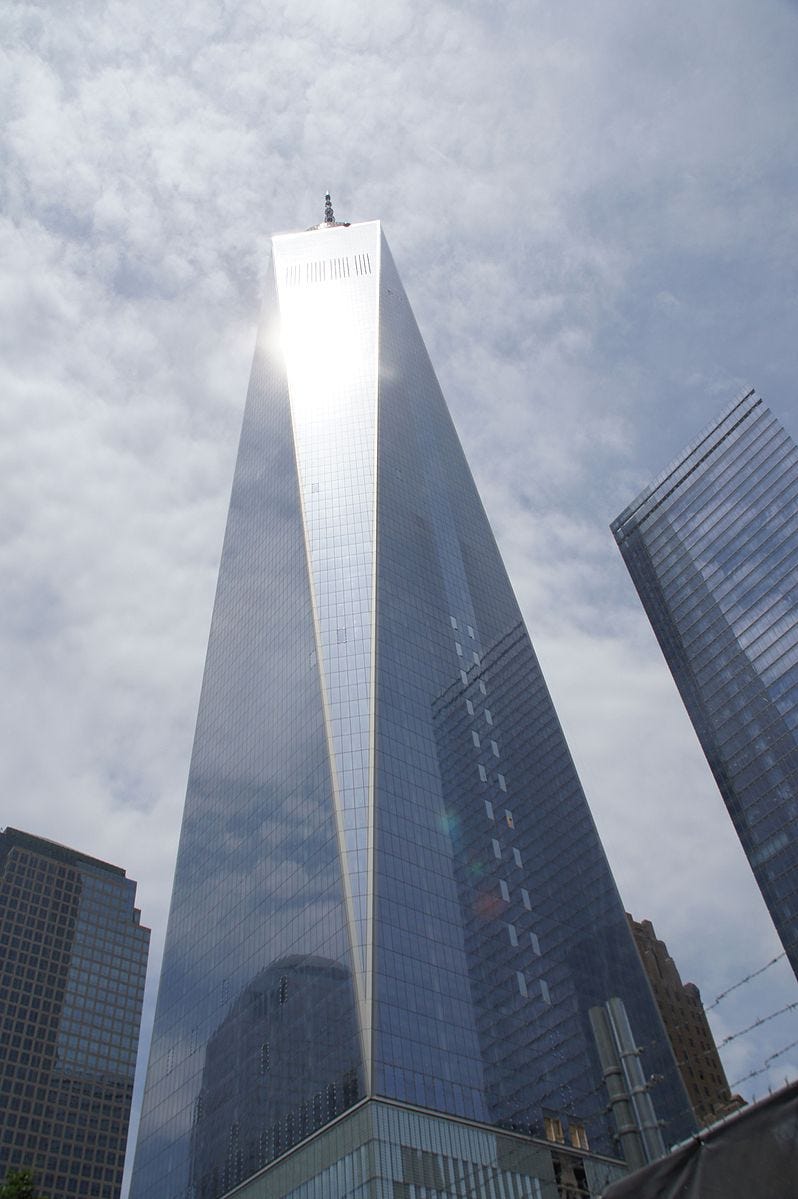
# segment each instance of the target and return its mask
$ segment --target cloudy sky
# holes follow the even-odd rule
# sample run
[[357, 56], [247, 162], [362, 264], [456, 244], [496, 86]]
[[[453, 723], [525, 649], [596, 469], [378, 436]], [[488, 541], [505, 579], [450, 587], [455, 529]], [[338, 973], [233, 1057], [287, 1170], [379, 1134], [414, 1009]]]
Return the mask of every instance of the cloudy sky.
[[[687, 718], [609, 533], [608, 522], [741, 388], [754, 384], [793, 435], [798, 435], [795, 271], [798, 259], [796, 90], [798, 6], [793, 0], [628, 1], [422, 0], [192, 0], [6, 2], [0, 15], [2, 140], [0, 242], [2, 655], [4, 663], [2, 823], [49, 836], [124, 865], [139, 882], [140, 907], [153, 930], [151, 990], [157, 973], [225, 515], [270, 235], [320, 221], [326, 187], [342, 220], [381, 218], [478, 480], [628, 908], [652, 919], [683, 972], [711, 1000], [781, 951]], [[722, 1053], [730, 1080], [749, 1098], [798, 1074], [795, 1010], [731, 1040]], [[782, 959], [711, 1011], [720, 1040], [798, 1000], [798, 987]]]

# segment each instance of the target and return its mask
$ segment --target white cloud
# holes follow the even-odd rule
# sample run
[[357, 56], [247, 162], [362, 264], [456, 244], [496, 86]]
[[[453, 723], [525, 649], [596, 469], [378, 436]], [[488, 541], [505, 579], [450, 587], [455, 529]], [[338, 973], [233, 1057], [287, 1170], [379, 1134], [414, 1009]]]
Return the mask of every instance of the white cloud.
[[[346, 219], [382, 218], [505, 554], [629, 908], [654, 920], [685, 974], [713, 995], [773, 955], [773, 935], [727, 819], [607, 532], [607, 523], [749, 378], [797, 434], [794, 272], [797, 252], [794, 74], [798, 17], [777, 0], [750, 0], [720, 14], [716, 4], [537, 4], [300, 2], [285, 5], [207, 0], [186, 8], [147, 0], [63, 6], [7, 5], [0, 76], [4, 97], [0, 305], [4, 629], [2, 650], [11, 683], [5, 697], [4, 819], [122, 863], [138, 881], [158, 960], [209, 617], [269, 232], [317, 222], [325, 187]], [[790, 1039], [777, 1020], [729, 1048], [730, 1073], [755, 1069]], [[729, 1029], [796, 991], [785, 972], [739, 989]], [[794, 1052], [773, 1068], [796, 1069]]]

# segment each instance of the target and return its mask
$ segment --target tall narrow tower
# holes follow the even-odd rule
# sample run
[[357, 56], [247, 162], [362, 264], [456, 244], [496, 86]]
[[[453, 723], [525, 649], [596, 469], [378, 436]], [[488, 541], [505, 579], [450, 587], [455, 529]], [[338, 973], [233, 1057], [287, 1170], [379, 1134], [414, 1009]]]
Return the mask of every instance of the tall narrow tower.
[[798, 563], [798, 448], [754, 390], [736, 399], [612, 524], [612, 531], [675, 680], [794, 972], [798, 978]]
[[[317, 230], [274, 238], [272, 268], [244, 418], [198, 717], [133, 1183], [134, 1199], [181, 1196], [213, 1199], [267, 1166], [246, 1195], [283, 1196], [326, 1171], [341, 1170], [320, 1194], [348, 1195], [380, 1178], [431, 1187], [469, 1171], [468, 1195], [489, 1194], [482, 1175], [554, 1178], [552, 1158], [533, 1148], [535, 1135], [608, 1154], [653, 1155], [666, 1139], [690, 1130], [688, 1107], [577, 775], [449, 414], [378, 222], [339, 225], [330, 207]], [[357, 1155], [368, 1142], [382, 1146], [387, 1157]], [[603, 1070], [622, 1080], [609, 1099]], [[611, 1106], [625, 1129], [619, 1143]]]

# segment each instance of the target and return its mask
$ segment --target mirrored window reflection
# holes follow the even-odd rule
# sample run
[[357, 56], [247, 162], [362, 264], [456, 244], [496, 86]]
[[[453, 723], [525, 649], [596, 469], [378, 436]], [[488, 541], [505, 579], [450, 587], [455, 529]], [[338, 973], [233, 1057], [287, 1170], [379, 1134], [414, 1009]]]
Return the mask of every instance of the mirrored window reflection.
[[[615, 1148], [605, 1106], [588, 1101], [603, 1085], [586, 1012], [619, 996], [646, 1054], [646, 1074], [660, 1078], [653, 1103], [664, 1120], [684, 1106], [683, 1092], [674, 1090], [672, 1060], [658, 1049], [658, 1021], [574, 768], [489, 527], [392, 260], [375, 225], [362, 246], [365, 226], [334, 230], [336, 247], [352, 242], [353, 254], [297, 256], [279, 276], [290, 321], [284, 350], [275, 349], [276, 296], [268, 298], [243, 427], [205, 671], [131, 1199], [196, 1191], [195, 1199], [213, 1199], [332, 1119], [364, 1093], [363, 1045], [370, 1044], [374, 1092], [424, 1108], [509, 1127], [540, 1127], [543, 1110], [578, 1105], [590, 1112], [589, 1141], [603, 1153]], [[513, 820], [490, 824], [498, 796]], [[467, 735], [489, 729], [490, 753]], [[578, 854], [580, 873], [559, 868]], [[674, 1120], [669, 1137], [690, 1131]]]
[[798, 975], [798, 773], [798, 623], [795, 618], [795, 575], [798, 538], [798, 448], [758, 396], [752, 391], [737, 400], [613, 524], [613, 531], [693, 723], [791, 963]]
[[[377, 1084], [393, 1097], [475, 1118], [539, 1126], [543, 1107], [579, 1102], [603, 1087], [586, 1013], [592, 1005], [623, 994], [633, 1023], [657, 1041], [657, 1017], [565, 742], [482, 508], [397, 275], [384, 247], [381, 301], [377, 633], [377, 781], [376, 908], [380, 946], [377, 950]], [[685, 1105], [664, 1044], [658, 1054], [662, 1116]], [[567, 1062], [540, 1046], [562, 1044], [567, 1012], [582, 1012], [567, 1039]], [[595, 1144], [613, 1148], [610, 1122], [597, 1113]], [[463, 658], [454, 655], [448, 614], [457, 614]], [[558, 862], [578, 852], [585, 872], [558, 871]], [[501, 795], [501, 836], [484, 813]], [[412, 1004], [404, 1001], [409, 958], [413, 958]], [[554, 1003], [544, 1003], [539, 982], [543, 970]], [[456, 1042], [443, 1012], [461, 1024]], [[525, 978], [529, 996], [520, 995], [517, 972]], [[540, 937], [541, 955], [534, 953], [531, 931]], [[517, 946], [501, 923], [516, 929]]]
[[0, 832], [0, 944], [4, 969], [2, 982], [3, 1050], [0, 1054], [0, 1139], [4, 1167], [10, 1170], [32, 1169], [46, 1194], [88, 1194], [90, 1186], [98, 1199], [115, 1199], [121, 1187], [149, 942], [149, 930], [141, 925], [135, 902], [136, 884], [119, 868], [11, 827]]
[[[132, 1199], [182, 1194], [192, 1185], [196, 1199], [215, 1199], [364, 1095], [355, 980], [365, 935], [368, 714], [370, 596], [359, 580], [370, 575], [367, 559], [328, 582], [337, 600], [313, 605], [305, 546], [306, 519], [319, 533], [314, 562], [318, 583], [353, 550], [336, 523], [343, 511], [369, 512], [367, 479], [348, 477], [327, 438], [312, 446], [314, 415], [303, 412], [305, 440], [299, 478], [285, 373], [271, 333], [277, 309], [271, 295], [253, 367], [226, 531], [194, 745], [131, 1193]], [[337, 793], [330, 769], [328, 733], [338, 751]]]

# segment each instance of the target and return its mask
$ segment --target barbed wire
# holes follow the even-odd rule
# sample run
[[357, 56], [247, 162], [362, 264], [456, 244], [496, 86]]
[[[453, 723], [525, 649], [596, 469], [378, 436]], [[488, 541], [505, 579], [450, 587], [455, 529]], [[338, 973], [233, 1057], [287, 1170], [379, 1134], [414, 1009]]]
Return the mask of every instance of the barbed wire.
[[[774, 1018], [798, 1007], [798, 1000], [766, 1016], [760, 1017], [747, 1027], [727, 1036], [723, 1041], [716, 1042], [710, 1028], [713, 1043], [710, 1049], [692, 1055], [690, 1060], [713, 1053], [729, 1043], [737, 1037], [751, 1031]], [[701, 1010], [704, 1014], [713, 1009], [729, 994], [763, 973], [781, 959], [786, 957], [786, 953], [782, 952], [764, 965], [746, 975], [734, 983], [714, 999], [712, 1003], [706, 1006], [702, 1005]], [[666, 1023], [661, 1013], [668, 1041], [671, 1033], [693, 1029], [695, 1013], [690, 1013], [690, 1017], [677, 1023]], [[639, 1046], [643, 1049], [654, 1048], [660, 1041], [651, 1041]], [[677, 1065], [687, 1064], [688, 1059], [677, 1060]]]
[[730, 1085], [733, 1088], [750, 1079], [758, 1076], [764, 1073], [768, 1070], [770, 1065], [774, 1060], [790, 1050], [798, 1046], [798, 1039], [789, 1043], [768, 1056], [765, 1060], [764, 1064], [759, 1068], [750, 1072]]
[[[606, 1084], [603, 1079], [598, 1085], [576, 1097], [576, 1101], [573, 1105], [575, 1115], [587, 1121], [607, 1114], [611, 1109], [612, 1104], [606, 1091]], [[746, 1034], [783, 1014], [798, 1008], [798, 1000], [766, 1015], [760, 1017], [751, 1024], [730, 1034], [717, 1044], [713, 1044], [709, 1049], [697, 1052], [688, 1059], [676, 1059], [677, 1068], [718, 1053], [719, 1048], [725, 1047]], [[765, 1072], [769, 1065], [774, 1059], [795, 1046], [798, 1042], [794, 1042], [771, 1054], [761, 1068], [732, 1083], [727, 1084], [730, 1091], [734, 1090], [740, 1083]], [[686, 1114], [694, 1114], [692, 1102], [687, 1107], [671, 1114], [671, 1119], [676, 1119]], [[661, 1041], [651, 1041], [638, 1046], [643, 1053], [647, 1050], [661, 1047]], [[603, 1094], [605, 1101], [599, 1109], [587, 1104], [599, 1093]], [[652, 1097], [656, 1095], [656, 1083], [661, 1080], [654, 1075], [649, 1081]], [[741, 983], [763, 971], [767, 966], [745, 977]], [[557, 1106], [553, 1091], [548, 1091], [545, 1097], [550, 1097]]]
[[677, 1059], [677, 1066], [681, 1067], [702, 1058], [706, 1058], [716, 1054], [723, 1048], [739, 1037], [755, 1029], [781, 1015], [798, 1008], [798, 1001], [795, 1001], [765, 1016], [760, 1017], [751, 1024], [725, 1037], [722, 1041], [715, 1043], [709, 1048], [693, 1054], [686, 1058]]
[[786, 956], [786, 952], [782, 952], [764, 965], [733, 984], [715, 998], [711, 1004], [703, 1006], [705, 1012], [712, 1010], [716, 1006], [731, 993], [741, 986], [762, 974], [777, 962]]
[[[608, 1116], [613, 1107], [604, 1079], [582, 1091], [575, 1077], [569, 1081], [577, 1084], [564, 1104], [561, 1088], [551, 1077], [563, 1069], [564, 1062], [560, 1061], [543, 1070], [540, 1077], [541, 1089], [538, 1099], [542, 1104], [573, 1118], [588, 1122]], [[779, 1016], [798, 1008], [798, 1000], [757, 1019], [747, 1026], [731, 1033], [718, 1043], [714, 1041], [709, 1049], [699, 1051], [684, 1060], [675, 1059], [677, 1067], [711, 1056], [735, 1041]], [[716, 996], [712, 1003], [702, 1008], [703, 1013], [712, 1010], [730, 994], [761, 975], [787, 955], [783, 951], [763, 965], [745, 975]], [[763, 1066], [732, 1083], [727, 1083], [730, 1092], [749, 1079], [765, 1073], [771, 1062], [797, 1045], [797, 1040], [781, 1048], [767, 1058]], [[659, 1039], [637, 1045], [644, 1054], [647, 1050], [662, 1048], [663, 1042]], [[684, 1115], [695, 1115], [692, 1103], [670, 1115], [671, 1119], [677, 1119]], [[648, 1080], [648, 1088], [656, 1102], [657, 1083], [662, 1080], [654, 1073]], [[538, 1042], [547, 1040], [553, 1030], [549, 1028], [541, 1031], [532, 1040]], [[689, 1027], [691, 1022], [680, 1022], [671, 1031]], [[602, 1095], [603, 1102], [598, 1107], [594, 1106], [597, 1095]], [[541, 1130], [534, 1130], [533, 1135], [541, 1137]], [[666, 1033], [665, 1044], [670, 1040]], [[555, 1084], [549, 1086], [549, 1078]]]
[[791, 1003], [766, 1016], [759, 1018], [747, 1027], [727, 1036], [724, 1040], [719, 1043], [718, 1049], [723, 1047], [740, 1036], [757, 1028], [780, 1015], [798, 1008], [798, 1000]]

